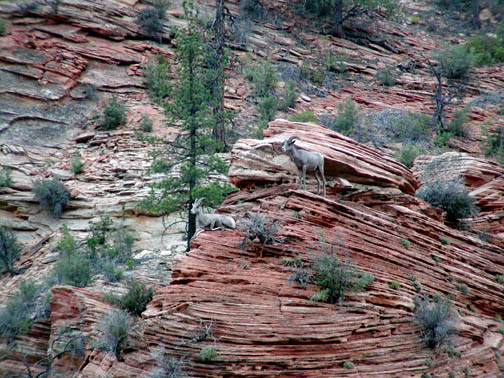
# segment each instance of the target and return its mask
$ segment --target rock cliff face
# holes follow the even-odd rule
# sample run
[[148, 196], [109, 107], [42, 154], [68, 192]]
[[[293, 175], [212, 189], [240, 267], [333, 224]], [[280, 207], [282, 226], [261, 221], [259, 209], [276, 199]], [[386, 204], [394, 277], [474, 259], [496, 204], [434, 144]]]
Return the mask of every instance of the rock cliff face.
[[[0, 37], [0, 167], [11, 169], [13, 185], [0, 193], [0, 225], [9, 224], [24, 247], [17, 266], [26, 270], [21, 276], [0, 276], [0, 299], [10, 298], [21, 279], [41, 279], [57, 259], [52, 247], [61, 235], [58, 231], [63, 224], [78, 238], [89, 233], [89, 222], [107, 214], [135, 232], [139, 267], [127, 275], [154, 286], [155, 296], [132, 329], [120, 359], [89, 344], [85, 355], [62, 355], [52, 366], [62, 376], [97, 377], [146, 377], [160, 365], [151, 353], [163, 349], [168, 355], [181, 361], [188, 376], [207, 377], [351, 377], [448, 376], [495, 377], [502, 373], [504, 293], [502, 282], [496, 279], [504, 274], [504, 210], [502, 166], [481, 156], [480, 142], [485, 138], [479, 127], [491, 118], [490, 130], [504, 124], [497, 105], [479, 106], [478, 96], [501, 90], [504, 83], [504, 66], [475, 69], [461, 103], [470, 103], [471, 137], [451, 140], [450, 145], [460, 151], [418, 158], [411, 170], [391, 158], [389, 146], [369, 147], [317, 124], [274, 120], [264, 132], [264, 140], [238, 138], [231, 154], [230, 181], [240, 189], [227, 198], [218, 211], [235, 216], [237, 231], [204, 231], [194, 239], [189, 254], [181, 254], [185, 244], [180, 235], [165, 238], [162, 219], [138, 212], [135, 204], [147, 194], [151, 177], [144, 176], [152, 147], [137, 140], [134, 131], [145, 113], [154, 120], [154, 135], [169, 137], [177, 128], [164, 128], [163, 110], [148, 98], [142, 76], [145, 65], [158, 52], [170, 57], [168, 26], [182, 25], [180, 1], [172, 2], [162, 36], [163, 46], [147, 42], [134, 18], [148, 2], [134, 1], [63, 0], [56, 15], [46, 3], [25, 13], [13, 2], [0, 2], [0, 14], [7, 19], [7, 33]], [[283, 63], [298, 66], [313, 60], [328, 49], [344, 57], [341, 80], [323, 91], [306, 82], [293, 110], [333, 114], [344, 100], [352, 98], [364, 110], [382, 111], [409, 110], [433, 112], [432, 94], [435, 86], [424, 60], [447, 39], [379, 19], [373, 28], [389, 38], [389, 50], [371, 42], [366, 46], [329, 36], [322, 38], [309, 27], [298, 33], [295, 15], [281, 23], [255, 22], [247, 41], [253, 58], [266, 56], [265, 48], [279, 68]], [[26, 373], [25, 360], [35, 373], [42, 371], [63, 330], [78, 331], [96, 341], [103, 337], [96, 323], [114, 308], [102, 300], [104, 292], [124, 290], [122, 284], [110, 284], [99, 276], [90, 288], [60, 286], [52, 288], [49, 319], [35, 323], [27, 334], [17, 337], [14, 344], [0, 343], [0, 373]], [[349, 294], [340, 304], [326, 304], [309, 299], [320, 289], [312, 283], [304, 287], [289, 280], [297, 269], [288, 263], [297, 258], [309, 273], [313, 258], [328, 248], [376, 278], [367, 290]], [[460, 176], [481, 210], [461, 231], [445, 224], [442, 211], [413, 196], [416, 190], [431, 179]], [[458, 333], [451, 340], [451, 348], [433, 351], [425, 346], [419, 325], [413, 321], [414, 295], [451, 295]], [[315, 196], [316, 180], [310, 176], [306, 192], [297, 188], [295, 166], [280, 150], [284, 137], [299, 135], [298, 147], [324, 153], [328, 197]], [[72, 191], [72, 199], [59, 221], [47, 216], [30, 193], [33, 179], [58, 178]], [[250, 101], [251, 86], [242, 76], [233, 70], [226, 85], [226, 108], [243, 110], [237, 122], [244, 130], [257, 119]], [[98, 131], [91, 120], [111, 95], [117, 95], [129, 110], [127, 124], [116, 131]], [[256, 239], [242, 246], [250, 213], [259, 213], [280, 226], [275, 244], [263, 246]], [[384, 87], [376, 83], [375, 74], [386, 65], [403, 70], [394, 87]], [[403, 2], [409, 11], [430, 12], [430, 3], [426, 1]], [[82, 175], [71, 172], [71, 159], [78, 152], [86, 165]], [[287, 2], [264, 2], [267, 8], [292, 14]], [[210, 362], [203, 361], [199, 352], [215, 346], [217, 356]], [[233, 57], [241, 60], [246, 54], [234, 44]], [[212, 1], [197, 2], [207, 12], [212, 11]], [[239, 2], [227, 3], [232, 14], [237, 15]], [[448, 118], [455, 107], [447, 105]]]
[[[251, 241], [246, 248], [239, 247], [245, 234], [241, 231], [205, 231], [192, 241], [192, 250], [174, 264], [171, 285], [158, 289], [124, 350], [122, 362], [98, 350], [88, 354], [81, 366], [81, 377], [113, 376], [118, 377], [143, 376], [157, 365], [149, 353], [163, 346], [170, 356], [185, 359], [185, 367], [191, 376], [280, 376], [418, 376], [425, 372], [443, 376], [451, 372], [461, 377], [467, 369], [472, 376], [490, 377], [498, 375], [501, 367], [498, 355], [503, 352], [501, 325], [495, 316], [504, 310], [504, 296], [501, 284], [496, 281], [504, 263], [502, 248], [477, 238], [475, 232], [457, 230], [444, 225], [440, 212], [413, 196], [411, 191], [417, 184], [408, 170], [377, 153], [320, 126], [278, 120], [270, 124], [263, 141], [241, 140], [233, 150], [231, 178], [242, 189], [227, 198], [220, 211], [234, 216], [243, 230], [248, 213], [260, 213], [268, 219], [280, 222], [279, 240], [272, 245], [263, 246]], [[299, 190], [292, 180], [294, 174], [289, 166], [274, 161], [281, 158], [272, 151], [287, 132], [301, 134], [308, 128], [312, 131], [304, 146], [315, 148], [317, 142], [334, 139], [328, 165], [337, 165], [338, 156], [349, 155], [348, 151], [359, 151], [360, 163], [353, 165], [347, 174], [356, 180], [339, 184], [345, 173], [336, 177], [328, 173], [329, 188], [327, 198], [314, 195], [315, 179], [310, 178], [307, 191]], [[313, 301], [309, 298], [319, 290], [311, 284], [304, 288], [288, 280], [296, 268], [285, 264], [288, 259], [299, 258], [308, 267], [327, 245], [332, 245], [341, 260], [347, 259], [376, 278], [368, 290], [351, 294], [340, 304], [326, 304]], [[413, 321], [414, 296], [425, 293], [450, 296], [457, 315], [457, 334], [451, 341], [456, 353], [434, 352], [425, 346], [419, 326]], [[96, 334], [93, 324], [110, 307], [97, 300], [97, 294], [86, 289], [54, 288], [50, 324], [56, 329], [65, 325]], [[202, 362], [198, 355], [203, 348], [215, 346], [218, 356], [210, 363]], [[242, 174], [248, 168], [255, 173], [254, 181]], [[380, 177], [389, 176], [388, 185], [381, 186]], [[490, 177], [478, 183], [480, 188], [492, 181]], [[353, 362], [353, 368], [343, 367], [344, 362]], [[358, 183], [357, 176], [366, 181], [365, 185]], [[376, 176], [376, 186], [370, 178]]]

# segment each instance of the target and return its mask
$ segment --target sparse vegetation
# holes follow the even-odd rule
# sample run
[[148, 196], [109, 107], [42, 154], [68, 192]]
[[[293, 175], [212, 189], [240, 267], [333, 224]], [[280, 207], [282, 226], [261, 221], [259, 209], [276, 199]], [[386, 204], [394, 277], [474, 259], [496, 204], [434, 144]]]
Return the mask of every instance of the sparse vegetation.
[[43, 288], [32, 280], [27, 281], [23, 280], [19, 282], [18, 290], [8, 300], [4, 302], [5, 305], [0, 310], [0, 339], [10, 344], [18, 335], [26, 333], [34, 322], [40, 319], [45, 318], [49, 315], [49, 296], [44, 292]]
[[395, 74], [392, 67], [387, 66], [383, 69], [377, 71], [376, 76], [377, 81], [382, 85], [387, 86], [392, 86], [396, 84], [396, 79]]
[[138, 282], [134, 280], [127, 280], [127, 286], [128, 290], [126, 294], [120, 299], [120, 307], [128, 312], [133, 315], [140, 316], [142, 312], [146, 309], [147, 304], [151, 301], [154, 294], [154, 290], [142, 283]]
[[440, 208], [446, 212], [446, 219], [450, 222], [457, 222], [464, 218], [475, 215], [477, 212], [477, 208], [472, 197], [467, 192], [460, 180], [446, 179], [447, 180], [437, 179], [424, 185], [417, 191], [416, 195], [432, 205]]
[[3, 188], [7, 188], [11, 186], [12, 184], [12, 179], [10, 173], [10, 171], [3, 169], [1, 170], [0, 171], [0, 190]]
[[410, 247], [411, 243], [408, 239], [401, 238], [400, 241], [401, 245], [405, 248], [408, 249]]
[[335, 117], [331, 115], [327, 114], [321, 115], [320, 119], [320, 123], [325, 126], [344, 135], [349, 135], [359, 123], [359, 118], [357, 109], [355, 104], [350, 98], [344, 103], [340, 103], [338, 106], [338, 115]]
[[354, 368], [354, 364], [350, 361], [344, 361], [341, 365], [343, 368], [348, 369], [352, 369]]
[[305, 288], [313, 279], [313, 274], [310, 272], [302, 261], [295, 263], [295, 271], [286, 279], [289, 281], [297, 283], [300, 287]]
[[363, 273], [346, 259], [345, 261], [341, 262], [338, 257], [336, 251], [338, 249], [346, 249], [336, 239], [330, 243], [325, 242], [325, 237], [321, 237], [318, 253], [320, 253], [313, 258], [314, 282], [321, 287], [320, 292], [311, 297], [312, 300], [332, 303], [343, 300], [345, 293], [352, 291], [356, 291], [363, 290], [374, 281], [374, 277], [368, 273]]
[[5, 34], [6, 30], [6, 20], [4, 18], [0, 17], [0, 36]]
[[451, 335], [455, 334], [456, 316], [452, 310], [450, 300], [442, 298], [434, 301], [434, 303], [430, 303], [428, 295], [424, 295], [422, 299], [416, 296], [414, 298], [415, 303], [414, 318], [421, 328], [422, 335], [428, 347], [433, 349], [438, 347], [447, 341]]
[[157, 104], [162, 104], [164, 98], [168, 97], [170, 90], [170, 75], [169, 77], [170, 68], [167, 60], [164, 55], [158, 54], [156, 60], [157, 58], [157, 63], [152, 61], [148, 64], [145, 70], [145, 83], [148, 89], [150, 95]]
[[12, 230], [4, 226], [0, 226], [0, 265], [1, 273], [6, 270], [12, 276], [20, 273], [20, 271], [14, 267], [14, 265], [18, 259], [21, 252], [21, 247], [18, 242]]
[[388, 281], [388, 285], [391, 289], [396, 290], [400, 289], [401, 285], [399, 282], [394, 281], [390, 281], [389, 283]]
[[257, 237], [262, 245], [273, 244], [279, 227], [279, 221], [272, 221], [268, 219], [261, 214], [255, 213], [251, 213], [248, 221], [246, 225], [246, 229], [244, 238], [241, 244], [242, 248], [246, 246], [248, 241], [254, 241]]
[[408, 142], [396, 155], [397, 160], [406, 166], [406, 167], [411, 168], [413, 165], [415, 159], [419, 156], [423, 154], [423, 148], [419, 145], [409, 144]]
[[103, 110], [103, 116], [99, 123], [100, 128], [103, 130], [113, 130], [115, 129], [126, 121], [126, 117], [127, 111], [125, 106], [120, 102], [116, 96], [112, 96], [112, 97], [106, 104]]
[[160, 11], [153, 7], [147, 7], [139, 11], [136, 20], [137, 25], [146, 33], [148, 37], [154, 40], [160, 40], [160, 35], [163, 29], [163, 20], [160, 16]]
[[187, 376], [184, 371], [184, 369], [186, 362], [183, 358], [178, 359], [173, 357], [170, 357], [162, 347], [161, 349], [157, 349], [151, 352], [151, 356], [156, 362], [156, 366], [151, 373], [147, 374], [147, 378], [182, 378]]
[[477, 58], [473, 49], [468, 49], [463, 45], [459, 45], [447, 48], [443, 51], [438, 53], [437, 60], [441, 63], [442, 74], [449, 79], [461, 79], [466, 77], [470, 69], [475, 65]]
[[97, 324], [97, 329], [103, 333], [103, 336], [97, 346], [103, 349], [112, 352], [119, 360], [122, 352], [122, 351], [127, 342], [128, 337], [134, 322], [127, 312], [122, 310], [114, 310], [100, 319], [100, 320]]
[[486, 135], [486, 142], [483, 148], [483, 151], [486, 157], [493, 157], [500, 163], [504, 163], [504, 127], [499, 126], [492, 132], [485, 130], [483, 131]]
[[204, 346], [200, 351], [199, 357], [202, 362], [207, 363], [213, 362], [217, 357], [217, 350], [215, 346]]
[[457, 290], [461, 293], [465, 295], [467, 295], [469, 291], [467, 285], [463, 284], [460, 284], [456, 286]]
[[49, 211], [55, 218], [60, 218], [64, 207], [70, 200], [70, 193], [60, 181], [56, 180], [38, 180], [33, 183], [32, 190], [36, 198], [40, 203], [41, 206]]
[[318, 119], [315, 114], [311, 111], [301, 111], [303, 112], [293, 114], [290, 120], [294, 122], [306, 122], [317, 123]]
[[289, 80], [284, 88], [283, 94], [282, 94], [281, 98], [282, 98], [278, 108], [282, 111], [287, 111], [290, 107], [294, 107], [296, 99], [297, 99], [296, 86], [296, 82]]
[[84, 164], [81, 159], [81, 156], [78, 152], [72, 159], [72, 163], [71, 170], [76, 174], [81, 173], [83, 169]]
[[499, 283], [504, 284], [504, 275], [500, 274], [502, 275], [498, 275], [496, 278], [496, 281]]
[[465, 110], [459, 110], [454, 112], [451, 119], [449, 124], [445, 128], [445, 133], [449, 133], [453, 136], [462, 137], [467, 137], [469, 134], [469, 130], [467, 124], [469, 119], [467, 114], [468, 110], [464, 109]]
[[142, 120], [140, 123], [140, 129], [144, 132], [152, 132], [153, 128], [153, 123], [149, 116], [145, 115], [142, 115]]

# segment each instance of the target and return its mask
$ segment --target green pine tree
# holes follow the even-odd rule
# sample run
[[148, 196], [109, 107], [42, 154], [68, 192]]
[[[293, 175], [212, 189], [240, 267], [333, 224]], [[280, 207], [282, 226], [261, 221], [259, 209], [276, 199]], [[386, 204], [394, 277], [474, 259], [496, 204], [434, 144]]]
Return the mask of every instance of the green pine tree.
[[190, 247], [190, 241], [196, 230], [196, 217], [190, 211], [195, 199], [204, 197], [206, 205], [217, 206], [229, 192], [233, 190], [233, 186], [226, 183], [211, 182], [208, 177], [212, 174], [227, 174], [228, 166], [215, 154], [221, 145], [214, 138], [213, 133], [216, 123], [216, 115], [212, 110], [213, 101], [212, 90], [208, 84], [208, 79], [214, 74], [208, 66], [204, 39], [198, 30], [197, 14], [191, 1], [184, 1], [183, 5], [188, 25], [186, 30], [175, 30], [175, 55], [176, 71], [175, 78], [168, 89], [168, 101], [163, 104], [170, 123], [179, 125], [179, 132], [175, 140], [165, 143], [167, 147], [154, 153], [154, 161], [151, 168], [152, 172], [166, 174], [166, 178], [152, 185], [151, 195], [139, 205], [143, 207], [163, 214], [169, 214], [176, 211], [187, 212], [187, 251]]

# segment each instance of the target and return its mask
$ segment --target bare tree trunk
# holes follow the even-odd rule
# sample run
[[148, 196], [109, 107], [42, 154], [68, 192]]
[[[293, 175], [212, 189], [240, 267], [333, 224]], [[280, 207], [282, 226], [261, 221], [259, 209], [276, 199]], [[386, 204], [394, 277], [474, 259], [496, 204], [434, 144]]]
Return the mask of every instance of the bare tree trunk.
[[471, 9], [472, 17], [471, 22], [474, 27], [478, 29], [482, 28], [481, 27], [481, 22], [479, 18], [479, 14], [481, 9], [480, 2], [480, 0], [472, 0], [471, 3]]
[[214, 139], [222, 145], [222, 150], [226, 149], [225, 121], [223, 116], [224, 112], [224, 66], [223, 68], [225, 39], [224, 30], [224, 0], [216, 0], [216, 10], [215, 19], [213, 25], [215, 44], [214, 48], [215, 50], [214, 65], [213, 69], [216, 74], [216, 78], [214, 90], [215, 100], [215, 104], [213, 108], [213, 113], [216, 119], [216, 124], [213, 131]]
[[343, 0], [336, 0], [334, 6], [334, 23], [333, 27], [332, 34], [339, 38], [344, 38], [345, 35], [343, 29], [343, 20], [344, 22], [343, 13]]

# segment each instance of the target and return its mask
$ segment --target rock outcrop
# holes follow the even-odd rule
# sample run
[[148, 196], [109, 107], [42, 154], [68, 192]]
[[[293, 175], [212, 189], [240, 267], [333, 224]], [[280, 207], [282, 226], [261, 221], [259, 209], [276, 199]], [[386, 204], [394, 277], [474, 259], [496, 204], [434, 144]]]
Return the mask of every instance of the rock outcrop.
[[[343, 190], [337, 190], [338, 182], [331, 176], [327, 199], [313, 194], [315, 180], [311, 178], [307, 191], [298, 190], [296, 184], [271, 181], [272, 173], [276, 171], [278, 180], [290, 181], [291, 174], [278, 172], [287, 169], [272, 158], [259, 159], [263, 168], [258, 169], [256, 156], [264, 152], [264, 147], [279, 144], [287, 129], [292, 133], [301, 133], [308, 125], [313, 130], [303, 146], [312, 146], [331, 135], [341, 141], [333, 150], [334, 161], [349, 148], [345, 138], [312, 124], [291, 123], [278, 120], [270, 124], [263, 142], [242, 141], [237, 144], [233, 154], [232, 180], [238, 183], [250, 183], [242, 177], [248, 163], [255, 176], [256, 187], [247, 185], [227, 198], [220, 211], [233, 214], [243, 230], [247, 213], [259, 213], [271, 220], [280, 222], [279, 240], [272, 245], [261, 246], [257, 240], [240, 249], [244, 235], [243, 231], [205, 231], [192, 241], [192, 250], [175, 264], [170, 285], [159, 289], [139, 321], [138, 329], [125, 350], [122, 361], [116, 361], [102, 353], [92, 352], [82, 367], [82, 376], [96, 377], [108, 374], [117, 377], [145, 374], [157, 365], [148, 352], [164, 346], [168, 355], [185, 360], [185, 369], [192, 376], [218, 377], [223, 376], [304, 376], [418, 376], [425, 372], [435, 375], [462, 374], [467, 370], [474, 376], [495, 376], [500, 370], [500, 361], [495, 354], [503, 352], [500, 320], [494, 317], [504, 310], [504, 293], [496, 277], [502, 273], [504, 258], [501, 247], [477, 238], [473, 232], [456, 230], [443, 224], [441, 214], [410, 194], [415, 182], [407, 169], [396, 163], [385, 164], [388, 159], [353, 142], [349, 143], [360, 152], [361, 161], [375, 161], [385, 173], [408, 185], [381, 186], [370, 181], [365, 185], [348, 180]], [[330, 247], [343, 260], [347, 259], [376, 278], [368, 290], [348, 295], [342, 303], [326, 304], [309, 300], [319, 289], [311, 283], [305, 288], [288, 280], [296, 268], [285, 264], [294, 258], [300, 259], [308, 270], [315, 256]], [[414, 296], [425, 294], [451, 296], [457, 319], [457, 334], [451, 341], [454, 352], [433, 351], [425, 346], [419, 325], [413, 321]], [[211, 363], [203, 362], [198, 355], [204, 347], [216, 347], [217, 355]], [[350, 171], [369, 178], [376, 168], [370, 164], [367, 172], [357, 163]], [[68, 312], [69, 309], [53, 311], [53, 320]], [[82, 292], [75, 289], [71, 297], [82, 297]], [[55, 299], [53, 306], [66, 306]], [[211, 332], [201, 332], [211, 327]]]

